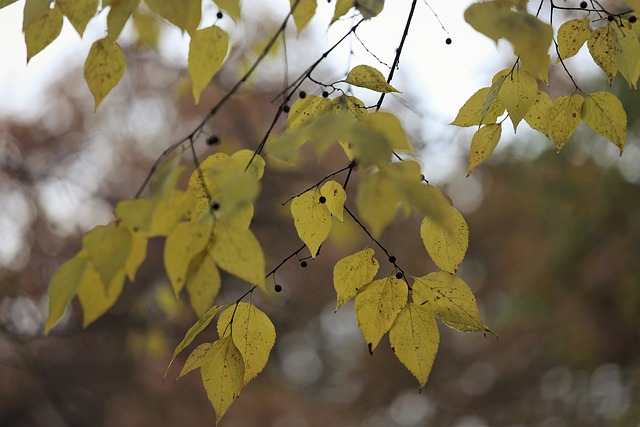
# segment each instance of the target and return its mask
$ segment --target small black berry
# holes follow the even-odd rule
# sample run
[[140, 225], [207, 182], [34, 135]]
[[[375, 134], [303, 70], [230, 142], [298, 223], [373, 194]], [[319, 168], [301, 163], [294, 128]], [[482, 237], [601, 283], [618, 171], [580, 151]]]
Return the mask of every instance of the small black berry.
[[607, 16], [607, 20], [610, 22], [614, 21], [615, 18], [613, 14], [612, 16], [611, 14]]
[[449, 45], [452, 43], [452, 39], [450, 38], [446, 38], [445, 42], [448, 46]]
[[403, 273], [401, 272], [397, 272], [395, 276], [398, 279], [402, 279], [403, 277]]
[[323, 91], [322, 93], [322, 97], [327, 98], [329, 95], [330, 94], [326, 91]]
[[634, 15], [633, 15], [629, 17], [628, 20], [631, 23], [635, 23], [637, 21], [637, 17]]
[[299, 97], [302, 99], [306, 98], [307, 93], [304, 91], [300, 91], [299, 93]]
[[220, 141], [219, 137], [215, 135], [211, 135], [213, 136], [209, 136], [206, 141], [206, 144], [210, 146], [213, 145], [218, 144]]
[[388, 261], [391, 263], [395, 263], [396, 261], [396, 257], [392, 255], [390, 257], [389, 255]]
[[300, 262], [300, 266], [303, 268], [306, 268], [308, 264], [307, 263], [305, 260], [303, 260]]
[[283, 112], [285, 113], [289, 113], [290, 109], [289, 105], [285, 104], [282, 108]]
[[220, 204], [218, 202], [214, 202], [211, 206], [211, 209], [215, 211], [219, 210], [220, 208]]
[[277, 283], [274, 287], [275, 292], [281, 292], [282, 290], [282, 286], [278, 284]]
[[222, 19], [223, 18], [223, 14], [222, 11], [218, 11], [216, 15], [218, 19]]
[[580, 4], [580, 8], [584, 9], [587, 8], [587, 4], [588, 5], [586, 1], [582, 1]]
[[319, 203], [323, 204], [326, 203], [326, 197], [324, 196], [320, 196], [319, 199]]

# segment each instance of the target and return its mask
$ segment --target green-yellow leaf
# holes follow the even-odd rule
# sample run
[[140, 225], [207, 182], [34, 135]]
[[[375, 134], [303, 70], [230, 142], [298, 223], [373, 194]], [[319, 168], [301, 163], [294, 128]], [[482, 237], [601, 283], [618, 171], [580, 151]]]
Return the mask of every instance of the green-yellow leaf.
[[343, 221], [344, 204], [346, 200], [346, 194], [341, 184], [336, 181], [332, 180], [325, 183], [320, 189], [320, 194], [326, 198], [325, 205], [331, 214], [341, 221]]
[[299, 34], [308, 24], [315, 14], [317, 6], [317, 0], [290, 0], [290, 3], [292, 11], [293, 19]]
[[501, 123], [493, 123], [483, 126], [475, 132], [472, 138], [468, 166], [468, 175], [487, 158], [491, 155], [500, 140], [501, 134]]
[[144, 233], [131, 231], [127, 226], [127, 230], [131, 235], [131, 247], [127, 258], [124, 265], [125, 271], [129, 280], [133, 282], [135, 279], [136, 272], [146, 257], [148, 240]]
[[409, 142], [409, 140], [400, 120], [396, 115], [388, 112], [376, 112], [374, 113], [365, 115], [362, 119], [362, 125], [374, 130], [385, 137], [393, 150], [402, 151], [412, 151], [412, 148]]
[[319, 201], [320, 195], [318, 191], [308, 191], [293, 199], [291, 203], [291, 212], [296, 230], [300, 238], [307, 246], [311, 253], [312, 257], [315, 257], [321, 245], [328, 236], [331, 229], [331, 214], [327, 207]]
[[485, 96], [482, 102], [482, 108], [480, 113], [480, 117], [484, 119], [494, 108], [498, 108], [501, 116], [504, 111], [504, 106], [500, 103], [498, 95], [502, 87], [507, 76], [506, 75], [505, 70], [502, 70], [493, 77], [492, 84]]
[[490, 331], [481, 319], [475, 297], [466, 283], [458, 277], [450, 273], [441, 271], [415, 278], [412, 288], [413, 301], [428, 308], [430, 312], [450, 327], [460, 331], [476, 331], [481, 332]]
[[184, 222], [177, 224], [166, 240], [164, 250], [164, 261], [166, 270], [176, 297], [180, 293], [186, 282], [189, 265], [192, 259], [205, 249], [211, 238], [211, 224], [207, 221], [201, 222]]
[[462, 261], [466, 253], [468, 246], [469, 233], [467, 224], [462, 215], [453, 206], [449, 206], [445, 216], [440, 221], [436, 221], [426, 216], [421, 223], [420, 234], [424, 244], [429, 254], [437, 266], [442, 269], [451, 273], [455, 273], [459, 265]]
[[355, 4], [355, 0], [337, 0], [335, 7], [334, 14], [330, 23], [330, 25], [332, 24], [346, 14]]
[[397, 193], [394, 183], [386, 172], [382, 170], [370, 175], [366, 176], [360, 180], [356, 200], [356, 204], [361, 218], [368, 226], [373, 236], [378, 237], [387, 225], [395, 219], [397, 210], [397, 206], [400, 201], [400, 197]]
[[44, 334], [47, 334], [64, 313], [67, 306], [76, 294], [81, 281], [90, 262], [85, 253], [79, 253], [73, 258], [64, 263], [54, 274], [51, 279], [48, 292], [49, 296], [48, 311], [48, 316], [44, 326]]
[[135, 47], [142, 49], [157, 48], [161, 30], [160, 26], [161, 22], [155, 14], [139, 8], [133, 13], [133, 25], [137, 34], [137, 38], [135, 40]]
[[612, 142], [620, 149], [620, 154], [623, 151], [626, 139], [627, 117], [626, 113], [621, 102], [614, 94], [605, 91], [601, 91], [589, 95], [585, 100], [581, 108], [581, 116], [584, 123], [592, 129]]
[[83, 247], [99, 275], [99, 278], [107, 291], [110, 291], [108, 287], [116, 275], [125, 269], [125, 266], [130, 254], [132, 245], [132, 236], [126, 228], [117, 226], [115, 222], [105, 226], [98, 226], [87, 232], [83, 238]]
[[126, 23], [138, 7], [140, 0], [110, 0], [110, 9], [107, 18], [107, 28], [109, 36], [115, 41], [119, 36]]
[[[231, 155], [231, 159], [244, 171], [251, 173], [257, 180], [261, 179], [264, 174], [265, 165], [265, 161], [259, 154], [255, 154], [254, 150], [244, 149], [236, 152]], [[250, 160], [252, 162], [249, 164]], [[247, 164], [249, 166], [247, 169]]]
[[364, 19], [370, 19], [376, 16], [383, 10], [385, 1], [383, 0], [358, 0], [353, 2], [356, 7], [361, 13]]
[[593, 32], [587, 43], [589, 51], [595, 63], [605, 72], [610, 84], [611, 84], [617, 72], [616, 58], [615, 49], [613, 43], [612, 25], [618, 25], [615, 23], [610, 23], [606, 25], [593, 31]]
[[218, 222], [214, 228], [214, 239], [211, 254], [219, 267], [249, 283], [257, 286], [266, 292], [265, 277], [265, 265], [264, 254], [260, 245], [254, 234], [247, 228], [236, 226], [233, 223], [225, 224]]
[[375, 256], [374, 250], [370, 248], [365, 249], [343, 258], [335, 264], [333, 272], [333, 282], [337, 297], [336, 311], [347, 301], [355, 296], [360, 288], [372, 281], [379, 269], [379, 264]]
[[424, 388], [430, 374], [439, 344], [439, 331], [434, 317], [428, 308], [412, 303], [408, 303], [399, 314], [389, 333], [390, 345], [395, 355], [401, 362], [416, 378], [420, 385], [420, 389]]
[[16, 2], [18, 0], [0, 0], [0, 9], [1, 9], [7, 6]]
[[125, 274], [124, 270], [119, 270], [109, 284], [105, 285], [101, 282], [101, 278], [91, 262], [89, 262], [78, 288], [78, 298], [83, 309], [83, 327], [87, 327], [91, 323], [100, 317], [115, 303], [122, 292], [125, 280]]
[[240, 20], [241, 15], [241, 11], [240, 0], [214, 0], [218, 7], [227, 13], [236, 21]]
[[68, 19], [79, 34], [81, 37], [89, 21], [95, 16], [99, 4], [99, 0], [56, 0], [56, 6], [60, 7], [63, 13]]
[[579, 95], [576, 94], [568, 96], [560, 96], [553, 101], [549, 117], [549, 134], [556, 147], [558, 153], [562, 149], [568, 139], [574, 132], [581, 120], [581, 107], [585, 99]]
[[201, 19], [202, 0], [145, 0], [146, 3], [153, 12], [175, 25], [182, 30], [191, 33], [197, 29]]
[[332, 102], [330, 99], [309, 94], [304, 98], [298, 98], [292, 105], [287, 118], [287, 125], [288, 129], [297, 129], [310, 119], [318, 115], [324, 114], [332, 110], [333, 106]]
[[192, 371], [200, 368], [207, 355], [208, 352], [212, 347], [214, 343], [203, 343], [194, 349], [186, 360], [184, 365], [180, 373], [176, 379], [180, 378]]
[[229, 38], [227, 33], [219, 27], [213, 26], [205, 28], [195, 31], [192, 35], [189, 47], [188, 66], [192, 84], [193, 95], [197, 105], [199, 102], [201, 93], [221, 67], [227, 54], [229, 42]]
[[558, 44], [559, 57], [556, 62], [569, 58], [577, 54], [580, 49], [591, 36], [592, 32], [590, 25], [590, 20], [588, 16], [582, 19], [575, 19], [569, 20], [562, 24], [558, 30], [557, 42]]
[[367, 116], [368, 112], [364, 104], [361, 100], [356, 97], [343, 94], [337, 97], [331, 99], [333, 106], [333, 110], [336, 112], [347, 112], [351, 114], [353, 118], [359, 121], [363, 120]]
[[515, 133], [518, 125], [532, 105], [536, 96], [538, 90], [536, 80], [526, 71], [516, 69], [507, 75], [498, 94], [498, 100], [505, 106], [513, 125]]
[[368, 345], [370, 353], [374, 351], [379, 342], [386, 332], [390, 329], [403, 307], [406, 305], [408, 296], [408, 286], [404, 281], [395, 277], [395, 274], [383, 279], [374, 281], [363, 287], [356, 296], [355, 301], [355, 311], [358, 324]]
[[549, 132], [550, 114], [552, 106], [552, 102], [549, 96], [546, 92], [538, 91], [534, 102], [524, 118], [531, 128], [543, 133], [545, 136], [549, 137]]
[[382, 73], [378, 70], [372, 67], [365, 65], [358, 65], [351, 70], [348, 74], [345, 82], [350, 84], [383, 93], [400, 92], [388, 83]]
[[41, 51], [57, 38], [62, 28], [63, 22], [63, 16], [58, 7], [51, 9], [47, 9], [26, 28], [24, 36], [27, 49], [27, 62], [34, 56]]
[[84, 65], [84, 76], [88, 86], [94, 98], [95, 110], [101, 102], [119, 82], [124, 74], [126, 66], [125, 56], [118, 44], [109, 37], [105, 37], [94, 42], [90, 50]]
[[257, 376], [265, 367], [272, 349], [275, 343], [276, 335], [275, 327], [265, 313], [261, 311], [251, 303], [240, 302], [236, 306], [232, 306], [221, 313], [217, 328], [219, 336], [224, 337], [229, 330], [234, 343], [242, 355], [245, 369], [243, 382], [244, 386]]
[[626, 0], [626, 1], [634, 10], [635, 11], [640, 11], [640, 0]]
[[22, 31], [24, 32], [44, 13], [49, 9], [52, 2], [52, 0], [26, 0], [23, 12], [23, 22]]
[[221, 288], [221, 278], [217, 267], [215, 261], [209, 251], [206, 249], [195, 257], [190, 262], [187, 274], [186, 288], [190, 299], [191, 304], [198, 316], [203, 316], [212, 305]]
[[630, 88], [637, 89], [637, 82], [640, 77], [640, 42], [637, 35], [633, 30], [621, 25], [613, 25], [611, 29], [612, 39], [612, 43], [615, 53], [616, 66], [621, 75], [627, 80]]
[[239, 395], [244, 385], [244, 372], [245, 370], [242, 355], [234, 343], [230, 335], [228, 335], [215, 342], [209, 350], [200, 368], [202, 380], [209, 399], [215, 409], [216, 415], [216, 423], [219, 422], [230, 406]]
[[504, 107], [496, 97], [493, 98], [484, 115], [483, 114], [483, 104], [490, 90], [489, 86], [480, 89], [470, 97], [460, 109], [456, 117], [451, 125], [459, 126], [463, 127], [476, 126], [483, 124], [495, 123], [498, 117], [502, 115], [504, 111]]

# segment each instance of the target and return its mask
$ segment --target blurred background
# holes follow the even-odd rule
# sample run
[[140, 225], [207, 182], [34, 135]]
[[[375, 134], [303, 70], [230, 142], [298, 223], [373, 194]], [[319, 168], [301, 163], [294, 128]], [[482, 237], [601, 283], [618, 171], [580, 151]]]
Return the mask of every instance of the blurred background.
[[[459, 273], [475, 292], [485, 321], [499, 337], [454, 332], [441, 325], [441, 345], [427, 387], [419, 394], [416, 381], [395, 358], [384, 341], [370, 357], [349, 303], [335, 313], [332, 264], [370, 243], [353, 222], [338, 223], [319, 257], [303, 269], [293, 258], [275, 275], [284, 292], [255, 301], [276, 324], [278, 338], [265, 371], [243, 391], [221, 422], [228, 426], [314, 427], [515, 426], [640, 426], [640, 147], [638, 143], [640, 98], [617, 79], [612, 90], [623, 100], [630, 121], [625, 155], [582, 124], [559, 156], [549, 141], [521, 126], [517, 136], [506, 136], [491, 159], [466, 179], [466, 160], [472, 131], [448, 128], [456, 110], [477, 88], [487, 85], [494, 72], [513, 65], [503, 46], [479, 62], [477, 54], [496, 47], [464, 28], [462, 9], [448, 13], [449, 2], [433, 2], [445, 31], [423, 3], [418, 15], [434, 32], [428, 67], [408, 58], [393, 84], [405, 93], [386, 99], [384, 106], [400, 114], [417, 145], [426, 178], [444, 190], [466, 217], [470, 228], [470, 249]], [[166, 382], [161, 379], [174, 348], [196, 318], [186, 298], [175, 301], [162, 264], [162, 239], [153, 240], [135, 283], [128, 283], [117, 305], [87, 329], [82, 329], [80, 306], [75, 302], [49, 336], [41, 336], [47, 303], [47, 286], [53, 272], [79, 249], [82, 232], [111, 221], [114, 203], [133, 196], [163, 149], [192, 130], [210, 107], [227, 91], [256, 56], [283, 16], [281, 9], [249, 3], [257, 8], [241, 26], [224, 17], [222, 23], [236, 40], [227, 65], [204, 94], [199, 107], [194, 107], [186, 72], [182, 36], [144, 14], [129, 24], [121, 44], [127, 53], [127, 74], [96, 113], [81, 74], [87, 46], [65, 52], [60, 45], [48, 59], [33, 58], [29, 86], [20, 74], [5, 74], [0, 119], [0, 425], [9, 427], [122, 426], [212, 426], [216, 417], [196, 372], [174, 382], [188, 351], [173, 364]], [[258, 73], [206, 127], [207, 134], [220, 136], [221, 145], [209, 148], [200, 140], [197, 148], [201, 159], [212, 152], [256, 148], [277, 109], [285, 69], [293, 79], [350, 26], [348, 18], [329, 34], [320, 17], [301, 36], [288, 32], [287, 45], [270, 56]], [[287, 207], [282, 202], [348, 162], [337, 149], [320, 160], [305, 151], [298, 169], [267, 168], [253, 226], [267, 256], [268, 270], [300, 247]], [[417, 217], [395, 222], [380, 239], [408, 273], [418, 276], [435, 270], [419, 238]], [[355, 40], [313, 74], [318, 81], [333, 82], [353, 63], [391, 64], [394, 52], [360, 34], [371, 54]], [[231, 302], [248, 289], [246, 284], [225, 275], [219, 303]], [[408, 1], [389, 4], [380, 19], [390, 19], [399, 38]], [[592, 63], [579, 77], [582, 89], [606, 88], [607, 82]], [[551, 70], [552, 97], [573, 90], [562, 70]], [[425, 56], [425, 39], [410, 37], [406, 58]], [[476, 60], [477, 71], [458, 78], [464, 60]], [[218, 338], [211, 326], [191, 346]], [[431, 74], [452, 66], [450, 81]], [[424, 82], [434, 81], [449, 91], [434, 92]], [[568, 65], [582, 70], [585, 57], [576, 57]], [[320, 93], [321, 86], [304, 84], [307, 93]], [[17, 22], [18, 32], [6, 44], [22, 45]], [[100, 32], [90, 26], [85, 40]], [[445, 48], [445, 36], [452, 36], [454, 44]], [[56, 72], [37, 74], [48, 67]]]

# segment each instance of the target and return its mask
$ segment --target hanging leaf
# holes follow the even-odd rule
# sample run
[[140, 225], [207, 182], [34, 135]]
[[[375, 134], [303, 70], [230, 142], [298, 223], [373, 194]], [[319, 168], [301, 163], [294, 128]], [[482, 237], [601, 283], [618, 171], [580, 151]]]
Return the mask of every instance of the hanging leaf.
[[389, 338], [392, 350], [401, 363], [416, 377], [420, 385], [420, 389], [424, 388], [430, 374], [439, 344], [439, 331], [434, 316], [427, 307], [412, 303], [408, 303], [399, 314], [389, 333]]
[[191, 304], [198, 316], [204, 315], [208, 309], [212, 306], [216, 297], [219, 293], [221, 286], [221, 281], [220, 274], [216, 265], [215, 261], [209, 251], [206, 249], [193, 258], [189, 264], [187, 274], [186, 287]]
[[379, 264], [375, 256], [374, 250], [370, 248], [365, 249], [343, 258], [335, 264], [333, 272], [333, 282], [337, 296], [336, 311], [348, 300], [355, 297], [360, 288], [372, 281], [379, 269]]
[[513, 124], [515, 132], [519, 123], [522, 120], [533, 103], [537, 93], [537, 84], [535, 78], [531, 76], [528, 72], [521, 70], [515, 69], [507, 75], [498, 94], [498, 99], [505, 107]]
[[104, 314], [107, 310], [113, 306], [122, 292], [125, 280], [125, 274], [124, 270], [119, 270], [113, 278], [111, 282], [105, 285], [101, 282], [101, 278], [97, 271], [90, 261], [78, 287], [78, 298], [83, 309], [83, 327], [86, 327]]
[[550, 119], [550, 114], [552, 106], [552, 102], [548, 94], [539, 90], [534, 101], [534, 102], [524, 118], [531, 128], [543, 133], [545, 136], [550, 137], [549, 127]]
[[324, 204], [332, 215], [341, 221], [343, 221], [344, 204], [346, 200], [346, 194], [341, 184], [336, 181], [332, 180], [325, 183], [320, 189], [320, 193], [326, 200]]
[[346, 14], [351, 8], [355, 6], [355, 0], [337, 0], [336, 3], [334, 13], [330, 25], [332, 24]]
[[187, 359], [180, 373], [176, 379], [178, 379], [182, 377], [188, 373], [196, 369], [199, 369], [207, 356], [208, 351], [212, 348], [214, 343], [203, 343], [194, 349]]
[[556, 64], [562, 60], [567, 59], [577, 54], [580, 49], [591, 36], [592, 32], [590, 25], [590, 20], [588, 16], [582, 19], [575, 19], [569, 20], [563, 23], [558, 30], [557, 42], [558, 44], [559, 57], [556, 62]]
[[293, 199], [291, 203], [291, 212], [296, 230], [301, 240], [306, 244], [310, 251], [313, 258], [315, 258], [321, 245], [329, 235], [331, 228], [331, 214], [326, 205], [320, 202], [320, 194], [316, 191], [308, 191]]
[[613, 93], [601, 91], [588, 95], [581, 107], [581, 116], [586, 125], [615, 144], [619, 149], [622, 155], [626, 139], [627, 115], [620, 101]]
[[388, 83], [380, 71], [372, 67], [365, 65], [358, 65], [351, 70], [344, 81], [355, 86], [366, 88], [374, 91], [383, 93], [400, 92]]
[[613, 44], [612, 25], [618, 25], [610, 23], [593, 31], [593, 32], [587, 43], [589, 51], [595, 63], [605, 72], [610, 84], [612, 83], [617, 71], [615, 49]]
[[23, 22], [22, 31], [24, 32], [39, 18], [49, 9], [52, 1], [50, 0], [26, 0], [25, 3], [23, 13]]
[[390, 147], [395, 151], [412, 151], [412, 148], [409, 142], [409, 139], [405, 131], [399, 118], [393, 114], [388, 112], [377, 112], [365, 115], [362, 119], [362, 125], [373, 129], [386, 138]]
[[51, 279], [48, 292], [48, 316], [44, 326], [45, 336], [62, 316], [67, 306], [75, 296], [81, 281], [89, 264], [89, 260], [85, 253], [81, 252], [66, 262], [54, 273]]
[[408, 296], [408, 286], [403, 280], [398, 279], [393, 275], [382, 279], [374, 281], [361, 288], [356, 296], [354, 305], [357, 321], [361, 331], [368, 345], [369, 351], [372, 354], [381, 339], [389, 330], [393, 324], [401, 310], [406, 305]]
[[422, 221], [420, 229], [420, 234], [424, 244], [429, 254], [437, 266], [443, 270], [454, 273], [465, 256], [468, 246], [469, 234], [468, 227], [462, 215], [453, 206], [449, 206], [445, 216], [439, 221], [435, 221], [431, 218], [425, 217]]
[[186, 282], [189, 265], [192, 260], [205, 248], [211, 239], [211, 223], [202, 221], [204, 222], [183, 222], [178, 224], [168, 236], [165, 243], [164, 252], [164, 259], [165, 267], [175, 295], [178, 296]]
[[313, 117], [332, 111], [333, 105], [330, 99], [309, 94], [304, 98], [298, 98], [291, 107], [287, 119], [287, 125], [288, 129], [297, 129]]
[[370, 19], [376, 16], [383, 10], [385, 1], [383, 0], [358, 0], [353, 2], [356, 7], [361, 13], [364, 19]]
[[214, 0], [218, 7], [219, 7], [224, 11], [230, 15], [235, 21], [239, 21], [241, 16], [241, 11], [240, 0]]
[[611, 25], [612, 43], [615, 53], [616, 66], [621, 75], [627, 80], [630, 88], [637, 89], [637, 82], [640, 77], [640, 42], [636, 33], [632, 30], [621, 25]]
[[47, 9], [25, 29], [24, 34], [27, 51], [27, 62], [46, 47], [58, 37], [61, 31], [63, 23], [63, 15], [57, 6], [52, 9]]
[[366, 176], [360, 180], [356, 201], [360, 217], [368, 226], [373, 236], [378, 237], [384, 228], [395, 219], [398, 205], [400, 198], [396, 191], [393, 181], [389, 178], [388, 174], [382, 170], [370, 175]]
[[199, 102], [201, 93], [221, 67], [227, 54], [229, 43], [229, 37], [227, 33], [219, 27], [213, 26], [205, 28], [195, 31], [192, 35], [189, 47], [188, 65], [190, 77], [191, 77], [193, 95], [197, 105]]
[[96, 109], [102, 101], [118, 83], [124, 74], [126, 66], [125, 56], [118, 44], [109, 37], [105, 37], [94, 42], [90, 50], [84, 65], [84, 77], [91, 92], [94, 98], [94, 108]]
[[560, 96], [553, 101], [550, 113], [549, 126], [549, 133], [556, 146], [557, 152], [559, 152], [569, 138], [574, 132], [581, 120], [581, 109], [584, 99], [579, 95], [575, 94], [570, 96]]
[[502, 115], [505, 109], [501, 102], [495, 96], [483, 115], [483, 107], [484, 101], [489, 93], [490, 89], [488, 86], [480, 89], [470, 97], [460, 109], [454, 121], [449, 124], [462, 127], [477, 126], [483, 124], [488, 124], [495, 123], [498, 117]]
[[56, 0], [56, 6], [60, 8], [63, 13], [68, 19], [82, 38], [85, 29], [89, 21], [96, 15], [99, 4], [99, 0]]
[[83, 247], [86, 251], [92, 263], [99, 275], [99, 280], [104, 286], [106, 291], [110, 291], [108, 287], [117, 273], [123, 272], [131, 251], [132, 243], [132, 236], [127, 229], [116, 225], [116, 223], [112, 223], [106, 226], [97, 226], [85, 234], [83, 238]]
[[107, 18], [107, 30], [111, 39], [115, 40], [118, 38], [127, 22], [131, 17], [138, 7], [140, 0], [110, 0], [109, 3], [110, 9]]
[[302, 31], [308, 24], [315, 14], [317, 6], [317, 0], [290, 0], [290, 3], [292, 10], [293, 19], [299, 35]]
[[475, 132], [472, 138], [470, 149], [470, 153], [468, 165], [468, 175], [487, 158], [492, 154], [500, 139], [501, 135], [501, 123], [492, 123], [482, 127]]
[[148, 239], [142, 232], [134, 232], [124, 226], [131, 235], [131, 247], [127, 259], [125, 260], [124, 269], [129, 280], [133, 282], [135, 280], [136, 272], [146, 257]]
[[492, 84], [483, 101], [482, 102], [482, 107], [480, 117], [484, 118], [492, 109], [496, 103], [500, 107], [501, 111], [500, 116], [504, 110], [504, 106], [499, 102], [498, 95], [502, 87], [507, 76], [504, 69], [493, 76]]
[[201, 19], [201, 12], [202, 4], [201, 0], [145, 0], [145, 2], [153, 12], [176, 26], [182, 30], [191, 34], [195, 31], [199, 24]]

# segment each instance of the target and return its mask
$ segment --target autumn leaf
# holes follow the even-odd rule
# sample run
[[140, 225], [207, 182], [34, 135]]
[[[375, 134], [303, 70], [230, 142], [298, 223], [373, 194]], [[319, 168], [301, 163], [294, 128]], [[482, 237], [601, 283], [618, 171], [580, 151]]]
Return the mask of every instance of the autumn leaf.
[[585, 99], [579, 95], [576, 94], [568, 96], [560, 96], [553, 101], [549, 117], [549, 134], [556, 146], [558, 153], [569, 138], [574, 132], [581, 120], [581, 107]]
[[524, 118], [531, 128], [543, 133], [545, 136], [550, 137], [549, 127], [552, 102], [549, 96], [546, 92], [538, 91], [534, 102]]
[[213, 305], [214, 301], [220, 290], [221, 286], [221, 281], [220, 274], [215, 261], [213, 257], [207, 249], [205, 249], [193, 258], [190, 262], [187, 272], [186, 287], [191, 304], [198, 316], [204, 315], [209, 308]]
[[44, 334], [46, 335], [62, 316], [68, 304], [75, 296], [89, 263], [89, 258], [82, 252], [64, 263], [53, 275], [50, 281], [48, 293], [48, 316], [44, 326]]
[[300, 127], [312, 117], [326, 113], [332, 110], [333, 106], [332, 101], [327, 98], [316, 96], [311, 94], [307, 94], [306, 97], [297, 99], [290, 108], [287, 118], [288, 129], [295, 129]]
[[63, 23], [63, 15], [57, 6], [52, 9], [47, 9], [32, 22], [24, 31], [24, 36], [27, 49], [27, 62], [46, 47], [58, 37], [61, 31]]
[[370, 19], [376, 16], [383, 10], [385, 1], [383, 0], [358, 0], [353, 2], [356, 7], [361, 13], [364, 19]]
[[101, 278], [93, 264], [89, 262], [78, 288], [77, 295], [83, 310], [83, 327], [86, 327], [104, 314], [110, 307], [114, 305], [122, 292], [125, 280], [125, 273], [122, 269], [117, 271], [111, 282], [105, 285], [101, 284]]
[[321, 195], [316, 191], [308, 191], [294, 198], [291, 203], [291, 212], [296, 230], [301, 240], [306, 244], [310, 251], [313, 258], [315, 258], [321, 245], [328, 236], [331, 229], [331, 213], [325, 204], [319, 202]]
[[331, 179], [321, 186], [320, 191], [321, 196], [325, 198], [325, 202], [324, 204], [332, 215], [341, 221], [343, 221], [344, 204], [346, 200], [346, 194], [341, 184]]
[[336, 311], [347, 301], [355, 296], [360, 288], [372, 281], [379, 269], [379, 263], [375, 257], [375, 253], [372, 248], [367, 248], [351, 255], [344, 257], [335, 264], [333, 272], [333, 282], [337, 296]]
[[191, 77], [193, 94], [196, 104], [198, 104], [202, 92], [222, 65], [227, 54], [229, 42], [229, 37], [227, 33], [219, 27], [214, 25], [193, 32], [189, 46], [188, 65], [190, 77]]
[[173, 289], [177, 297], [185, 284], [187, 279], [188, 269], [191, 262], [207, 245], [211, 239], [211, 223], [204, 221], [202, 222], [183, 222], [178, 224], [168, 236], [165, 243], [164, 252], [164, 259], [165, 267]]
[[615, 53], [616, 66], [621, 75], [627, 80], [630, 88], [637, 89], [637, 82], [640, 77], [640, 42], [636, 33], [632, 30], [622, 25], [611, 25], [612, 43]]
[[114, 40], [118, 38], [127, 22], [131, 17], [138, 7], [140, 0], [110, 0], [109, 3], [110, 9], [107, 18], [107, 30], [110, 37]]
[[302, 31], [308, 24], [311, 19], [315, 14], [317, 6], [317, 0], [290, 0], [290, 3], [292, 10], [293, 19], [299, 35]]
[[332, 24], [346, 14], [351, 8], [355, 6], [355, 0], [337, 0], [335, 6], [334, 13], [330, 23], [330, 25]]
[[596, 132], [608, 139], [617, 146], [622, 154], [626, 139], [627, 115], [620, 101], [613, 93], [601, 91], [588, 95], [581, 107], [581, 116], [584, 123]]
[[480, 89], [471, 96], [460, 109], [454, 121], [449, 124], [462, 127], [477, 126], [483, 124], [488, 124], [495, 123], [498, 117], [502, 115], [505, 109], [501, 102], [495, 96], [492, 100], [485, 113], [483, 115], [483, 107], [484, 101], [489, 93], [490, 89], [488, 86]]
[[126, 66], [125, 56], [118, 44], [109, 37], [105, 37], [94, 42], [89, 52], [84, 65], [84, 76], [88, 86], [94, 98], [94, 108], [96, 109], [102, 101], [118, 83], [124, 74]]
[[422, 221], [420, 229], [420, 234], [424, 244], [429, 254], [437, 266], [443, 270], [454, 273], [465, 256], [468, 246], [469, 234], [468, 227], [462, 215], [453, 206], [449, 206], [447, 211], [442, 219], [437, 221], [426, 216]]
[[590, 25], [590, 20], [588, 16], [582, 19], [575, 19], [569, 20], [563, 23], [558, 30], [557, 42], [558, 44], [559, 57], [556, 62], [557, 63], [564, 59], [569, 58], [577, 54], [580, 49], [591, 36], [592, 32]]
[[379, 236], [382, 231], [396, 216], [397, 208], [400, 198], [396, 191], [394, 182], [389, 178], [388, 174], [382, 170], [364, 177], [360, 181], [356, 200], [356, 204], [361, 218], [370, 228], [371, 232], [375, 237]]
[[82, 36], [89, 21], [96, 15], [99, 4], [99, 0], [56, 0], [56, 6], [60, 7], [60, 8], [63, 13], [69, 20], [80, 36]]
[[527, 71], [515, 69], [507, 75], [498, 93], [498, 99], [505, 107], [513, 124], [515, 132], [519, 123], [524, 117], [533, 103], [538, 90], [536, 80]]
[[201, 0], [145, 0], [145, 2], [153, 12], [170, 22], [182, 30], [191, 33], [197, 29], [201, 19], [201, 12], [202, 4]]
[[99, 275], [98, 281], [102, 283], [106, 290], [109, 291], [109, 285], [118, 273], [123, 272], [131, 251], [132, 245], [132, 235], [126, 228], [120, 227], [114, 222], [106, 226], [98, 226], [87, 232], [83, 238], [83, 247]]
[[212, 347], [214, 343], [203, 343], [194, 349], [188, 357], [180, 373], [176, 379], [179, 379], [188, 373], [196, 369], [199, 369], [206, 357], [208, 352]]
[[214, 0], [214, 1], [218, 7], [227, 13], [236, 21], [240, 20], [241, 16], [241, 9], [240, 0]]
[[613, 82], [613, 79], [617, 73], [615, 50], [613, 43], [612, 25], [618, 25], [610, 23], [608, 24], [593, 31], [593, 32], [587, 43], [589, 51], [595, 63], [605, 72], [610, 84]]
[[39, 18], [48, 10], [50, 10], [51, 0], [26, 0], [23, 11], [23, 22], [22, 31], [24, 32]]
[[494, 123], [483, 126], [475, 132], [472, 138], [470, 149], [470, 153], [468, 165], [468, 175], [487, 158], [492, 154], [500, 139], [502, 127], [500, 123]]
[[365, 65], [358, 65], [351, 70], [344, 81], [355, 86], [366, 88], [374, 91], [383, 93], [400, 92], [388, 83], [380, 71], [372, 67]]

